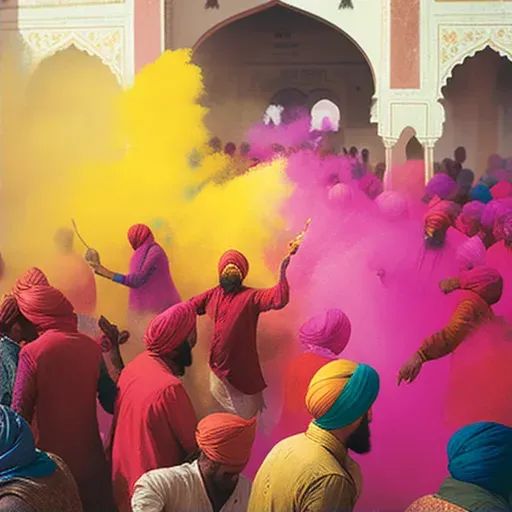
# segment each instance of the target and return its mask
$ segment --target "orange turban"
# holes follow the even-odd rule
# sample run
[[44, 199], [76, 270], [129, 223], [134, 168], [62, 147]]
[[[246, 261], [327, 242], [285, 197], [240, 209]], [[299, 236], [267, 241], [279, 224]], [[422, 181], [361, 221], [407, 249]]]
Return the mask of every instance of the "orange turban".
[[190, 302], [183, 302], [173, 306], [157, 316], [150, 322], [144, 335], [144, 340], [147, 350], [158, 356], [162, 356], [173, 352], [183, 343], [196, 327], [196, 311]]
[[134, 250], [138, 249], [142, 245], [147, 242], [153, 242], [154, 238], [153, 234], [151, 230], [147, 225], [141, 224], [136, 224], [129, 229], [128, 234], [128, 239], [130, 244]]
[[242, 275], [242, 279], [245, 279], [249, 271], [249, 262], [243, 254], [238, 251], [234, 250], [229, 250], [223, 254], [219, 261], [218, 268], [219, 274], [222, 274], [223, 270], [229, 265], [233, 265], [239, 269]]
[[77, 326], [77, 319], [71, 304], [60, 291], [50, 286], [34, 286], [21, 292], [17, 299], [19, 308], [22, 314], [40, 331], [45, 331], [50, 329], [65, 330], [69, 329], [76, 330]]
[[441, 200], [436, 197], [429, 204], [429, 209], [425, 215], [424, 220], [425, 231], [430, 235], [437, 231], [446, 231], [455, 221], [460, 212], [460, 206], [450, 201]]
[[235, 415], [227, 413], [216, 413], [208, 416], [199, 422], [196, 432], [196, 438], [198, 446], [208, 459], [227, 467], [242, 471], [249, 461], [256, 432], [256, 418], [249, 420], [245, 420]]
[[49, 286], [49, 282], [46, 276], [40, 269], [36, 267], [32, 267], [23, 274], [16, 282], [13, 289], [13, 294], [18, 295], [22, 292], [29, 289], [34, 286]]
[[503, 279], [498, 271], [488, 266], [482, 265], [466, 271], [461, 272], [459, 277], [452, 280], [452, 285], [448, 292], [455, 290], [464, 290], [473, 292], [480, 296], [487, 304], [492, 305], [497, 303], [501, 298], [503, 291]]

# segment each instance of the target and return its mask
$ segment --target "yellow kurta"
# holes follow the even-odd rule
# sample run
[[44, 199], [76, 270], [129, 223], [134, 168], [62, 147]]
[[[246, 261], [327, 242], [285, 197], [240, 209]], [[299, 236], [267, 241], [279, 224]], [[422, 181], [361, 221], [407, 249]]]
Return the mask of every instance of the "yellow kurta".
[[259, 470], [254, 481], [248, 507], [248, 512], [344, 512], [353, 510], [361, 491], [361, 474], [359, 465], [350, 458], [345, 447], [330, 433], [311, 424], [306, 433], [291, 437], [282, 441], [272, 449]]

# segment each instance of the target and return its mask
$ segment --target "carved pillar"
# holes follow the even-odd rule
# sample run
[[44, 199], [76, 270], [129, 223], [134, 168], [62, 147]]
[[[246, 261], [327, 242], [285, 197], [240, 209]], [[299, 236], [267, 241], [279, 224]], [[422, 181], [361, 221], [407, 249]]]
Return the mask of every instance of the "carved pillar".
[[433, 177], [434, 173], [434, 149], [437, 139], [421, 139], [420, 141], [424, 148], [425, 149], [424, 154], [425, 176], [425, 185]]
[[383, 138], [385, 149], [385, 155], [386, 171], [384, 181], [384, 186], [386, 190], [392, 190], [392, 164], [393, 166], [392, 157], [392, 150], [396, 143], [397, 143], [397, 139], [391, 138]]

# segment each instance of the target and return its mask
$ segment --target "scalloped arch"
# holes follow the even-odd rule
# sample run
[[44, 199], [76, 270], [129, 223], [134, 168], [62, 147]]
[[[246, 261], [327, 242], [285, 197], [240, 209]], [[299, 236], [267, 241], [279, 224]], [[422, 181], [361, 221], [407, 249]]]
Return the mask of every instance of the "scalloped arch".
[[[505, 26], [483, 27], [482, 26], [470, 27], [445, 28], [441, 33], [440, 50], [440, 55], [441, 63], [438, 90], [438, 99], [443, 99], [442, 88], [447, 85], [449, 79], [452, 77], [454, 68], [459, 65], [463, 64], [466, 59], [473, 57], [479, 52], [489, 48], [497, 52], [500, 56], [505, 57], [512, 61], [512, 25]], [[464, 44], [475, 40], [477, 41], [472, 44]], [[442, 61], [446, 59], [446, 64]]]
[[[48, 42], [41, 42], [46, 34], [42, 35], [37, 33], [23, 34], [24, 41], [31, 51], [33, 56], [32, 61], [32, 70], [33, 72], [42, 61], [53, 56], [59, 52], [67, 49], [73, 46], [79, 50], [86, 52], [90, 56], [99, 58], [104, 65], [108, 67], [113, 74], [120, 85], [124, 87], [124, 79], [123, 72], [120, 65], [120, 54], [119, 50], [115, 49], [116, 43], [116, 37], [121, 36], [118, 31], [106, 33], [92, 30], [83, 34], [74, 31], [60, 34], [52, 34], [53, 41], [48, 44]], [[107, 45], [103, 42], [109, 39], [113, 39], [109, 43], [111, 47], [108, 51], [102, 51]]]

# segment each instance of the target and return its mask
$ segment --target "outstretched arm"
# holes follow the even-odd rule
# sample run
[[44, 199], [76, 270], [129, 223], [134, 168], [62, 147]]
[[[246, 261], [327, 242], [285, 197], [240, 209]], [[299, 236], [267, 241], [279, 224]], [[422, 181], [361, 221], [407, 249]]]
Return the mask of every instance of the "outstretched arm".
[[211, 298], [213, 294], [214, 289], [210, 289], [205, 292], [190, 299], [190, 301], [194, 307], [197, 315], [201, 316], [206, 314], [206, 309]]
[[13, 392], [13, 398], [11, 408], [26, 420], [29, 425], [32, 421], [36, 405], [37, 397], [36, 370], [36, 365], [30, 354], [23, 350], [20, 353], [16, 379]]
[[278, 310], [283, 308], [289, 303], [289, 284], [287, 280], [287, 269], [290, 263], [291, 256], [287, 256], [281, 265], [279, 282], [272, 288], [261, 290], [257, 290], [254, 295], [254, 303], [260, 312], [264, 312], [272, 310]]

